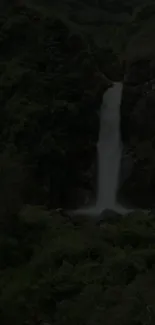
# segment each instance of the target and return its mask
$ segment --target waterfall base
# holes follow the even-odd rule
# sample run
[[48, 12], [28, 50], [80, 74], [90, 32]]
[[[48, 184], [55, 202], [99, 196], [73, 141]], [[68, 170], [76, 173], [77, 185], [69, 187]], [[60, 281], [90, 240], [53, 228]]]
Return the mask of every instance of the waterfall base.
[[121, 215], [125, 215], [134, 211], [131, 209], [126, 208], [118, 204], [117, 204], [113, 207], [108, 208], [108, 207], [103, 209], [103, 207], [96, 206], [92, 206], [92, 207], [78, 209], [74, 211], [72, 211], [74, 217], [75, 216], [85, 216], [99, 218], [104, 216], [104, 212], [109, 211], [113, 211], [113, 213]]

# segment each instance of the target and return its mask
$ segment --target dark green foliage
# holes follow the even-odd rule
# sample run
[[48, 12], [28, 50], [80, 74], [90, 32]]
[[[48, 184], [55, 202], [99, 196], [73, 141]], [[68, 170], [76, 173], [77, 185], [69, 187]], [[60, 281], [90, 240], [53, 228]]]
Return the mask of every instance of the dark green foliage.
[[[83, 203], [94, 187], [93, 177], [99, 124], [97, 111], [100, 105], [103, 93], [109, 84], [103, 73], [115, 80], [122, 78], [122, 55], [130, 35], [141, 28], [141, 19], [148, 20], [151, 14], [150, 9], [141, 8], [132, 20], [135, 6], [140, 4], [139, 0], [129, 1], [63, 1], [61, 10], [55, 5], [59, 2], [53, 0], [49, 7], [39, 8], [38, 1], [29, 1], [28, 5], [5, 6], [5, 11], [0, 18], [0, 325], [37, 325], [46, 322], [56, 325], [155, 325], [155, 306], [154, 302], [155, 290], [155, 221], [154, 214], [144, 214], [138, 211], [125, 217], [117, 216], [117, 220], [106, 218], [100, 225], [91, 220], [77, 218], [72, 219], [55, 211], [54, 207], [71, 207]], [[151, 147], [147, 142], [145, 149], [137, 147], [136, 154], [142, 162], [150, 155], [153, 163]], [[82, 201], [77, 197], [78, 190], [89, 192], [82, 195]], [[143, 71], [136, 77], [144, 80], [147, 73]], [[148, 98], [145, 102], [154, 108], [153, 101]], [[153, 122], [148, 132], [154, 132]], [[101, 37], [100, 50], [96, 44], [100, 42]], [[146, 136], [142, 129], [141, 136]], [[140, 97], [141, 92], [134, 96]], [[153, 170], [152, 164], [149, 170]]]
[[[70, 28], [60, 20], [52, 16], [45, 16], [38, 11], [24, 6], [20, 8], [14, 8], [2, 17], [0, 33], [1, 52], [0, 57], [0, 68], [1, 72], [0, 79], [0, 145], [2, 152], [9, 151], [10, 144], [14, 146], [17, 153], [20, 157], [21, 163], [20, 168], [24, 168], [26, 176], [22, 198], [25, 203], [41, 203], [56, 207], [61, 206], [76, 205], [76, 188], [85, 187], [92, 191], [91, 178], [86, 175], [94, 160], [95, 143], [98, 135], [98, 122], [97, 109], [100, 105], [103, 88], [108, 86], [96, 74], [98, 70], [97, 62], [88, 50], [87, 39], [77, 34], [71, 33]], [[71, 204], [70, 195], [71, 191], [75, 192]]]
[[[153, 324], [154, 314], [154, 292], [155, 239], [154, 235], [155, 223], [154, 217], [139, 213], [139, 215], [131, 214], [113, 224], [103, 223], [101, 227], [90, 221], [80, 221], [76, 227], [72, 221], [68, 222], [56, 212], [49, 213], [41, 208], [33, 207], [26, 207], [14, 222], [14, 228], [6, 230], [1, 238], [0, 291], [0, 302], [1, 310], [0, 319], [3, 324], [25, 324], [26, 320], [30, 324], [36, 324], [34, 318], [54, 324], [101, 324], [105, 319], [107, 324], [120, 324], [124, 325], [135, 324]], [[139, 235], [135, 243], [135, 232]], [[128, 239], [124, 237], [128, 234]]]

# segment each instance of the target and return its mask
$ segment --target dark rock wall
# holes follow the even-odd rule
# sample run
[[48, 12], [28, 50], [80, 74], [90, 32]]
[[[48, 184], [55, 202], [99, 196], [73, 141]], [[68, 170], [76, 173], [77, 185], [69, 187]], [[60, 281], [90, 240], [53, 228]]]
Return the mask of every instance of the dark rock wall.
[[87, 36], [75, 32], [66, 24], [59, 19], [44, 16], [41, 13], [24, 6], [12, 8], [13, 9], [1, 16], [0, 43], [0, 118], [0, 139], [1, 153], [8, 151], [11, 156], [10, 145], [14, 147], [14, 151], [20, 156], [26, 176], [22, 184], [23, 192], [20, 191], [22, 199], [25, 203], [46, 204], [53, 207], [75, 207], [85, 203], [94, 195], [96, 172], [96, 143], [98, 138], [99, 126], [98, 112], [102, 101], [102, 97], [109, 84], [102, 74], [97, 57], [97, 48], [88, 42]]
[[139, 207], [146, 208], [154, 207], [155, 203], [155, 145], [154, 147], [155, 139], [155, 102], [154, 75], [152, 67], [152, 60], [147, 59], [132, 63], [129, 67], [125, 79], [124, 89], [121, 108], [121, 130], [124, 147], [122, 161], [122, 171], [126, 170], [121, 178], [119, 197], [122, 197], [129, 203]]

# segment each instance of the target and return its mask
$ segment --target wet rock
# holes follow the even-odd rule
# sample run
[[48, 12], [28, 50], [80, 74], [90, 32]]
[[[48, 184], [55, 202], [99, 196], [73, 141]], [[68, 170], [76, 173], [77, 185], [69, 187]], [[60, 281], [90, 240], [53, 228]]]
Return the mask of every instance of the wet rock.
[[119, 81], [124, 78], [123, 77], [124, 72], [124, 68], [123, 64], [121, 64], [113, 50], [109, 48], [101, 48], [96, 51], [95, 52], [95, 57], [99, 67], [100, 71], [101, 71], [111, 80]]
[[114, 210], [108, 209], [104, 209], [106, 210], [102, 210], [104, 211], [100, 214], [98, 223], [101, 224], [104, 222], [112, 223], [120, 220], [121, 216], [122, 217], [120, 213], [119, 213]]
[[131, 175], [134, 164], [134, 159], [132, 155], [132, 152], [125, 151], [125, 149], [124, 149], [122, 154], [121, 167], [119, 181], [119, 186], [121, 187], [122, 185]]
[[77, 52], [82, 51], [85, 47], [84, 41], [82, 37], [79, 36], [81, 35], [75, 34], [71, 34], [73, 35], [69, 36], [68, 41], [68, 45], [70, 52], [72, 52], [73, 55], [77, 54]]
[[136, 85], [142, 84], [151, 78], [150, 67], [150, 60], [148, 59], [144, 59], [133, 62], [130, 66], [129, 66], [126, 77], [126, 82], [131, 85], [135, 86]]
[[151, 73], [149, 60], [144, 60], [136, 63], [129, 68], [130, 71], [124, 87], [121, 109], [121, 132], [124, 150], [123, 151], [122, 163], [120, 175], [120, 187], [119, 196], [124, 198], [130, 204], [142, 208], [147, 208], [155, 206], [154, 200], [155, 194], [155, 135], [154, 131], [155, 127], [155, 102], [154, 81], [150, 79]]

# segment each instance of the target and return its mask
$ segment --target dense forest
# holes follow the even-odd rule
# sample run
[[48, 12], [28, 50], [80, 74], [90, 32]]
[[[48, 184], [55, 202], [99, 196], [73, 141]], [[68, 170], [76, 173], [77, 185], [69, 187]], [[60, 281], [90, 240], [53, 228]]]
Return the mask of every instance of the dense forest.
[[[154, 44], [155, 6], [154, 1], [126, 0], [80, 0], [45, 1], [39, 0], [9, 0], [0, 2], [0, 195], [0, 324], [5, 325], [58, 325], [155, 325], [155, 305], [154, 301], [155, 289], [154, 277], [155, 263], [155, 123], [155, 48]], [[135, 212], [129, 213], [125, 216], [112, 214], [99, 221], [84, 217], [77, 216], [73, 218], [67, 211], [86, 205], [96, 197], [97, 151], [96, 147], [99, 131], [99, 111], [103, 95], [111, 84], [111, 80], [123, 80], [124, 84], [121, 112], [121, 130], [123, 150], [118, 198], [137, 208]], [[140, 210], [147, 209], [147, 214]]]

